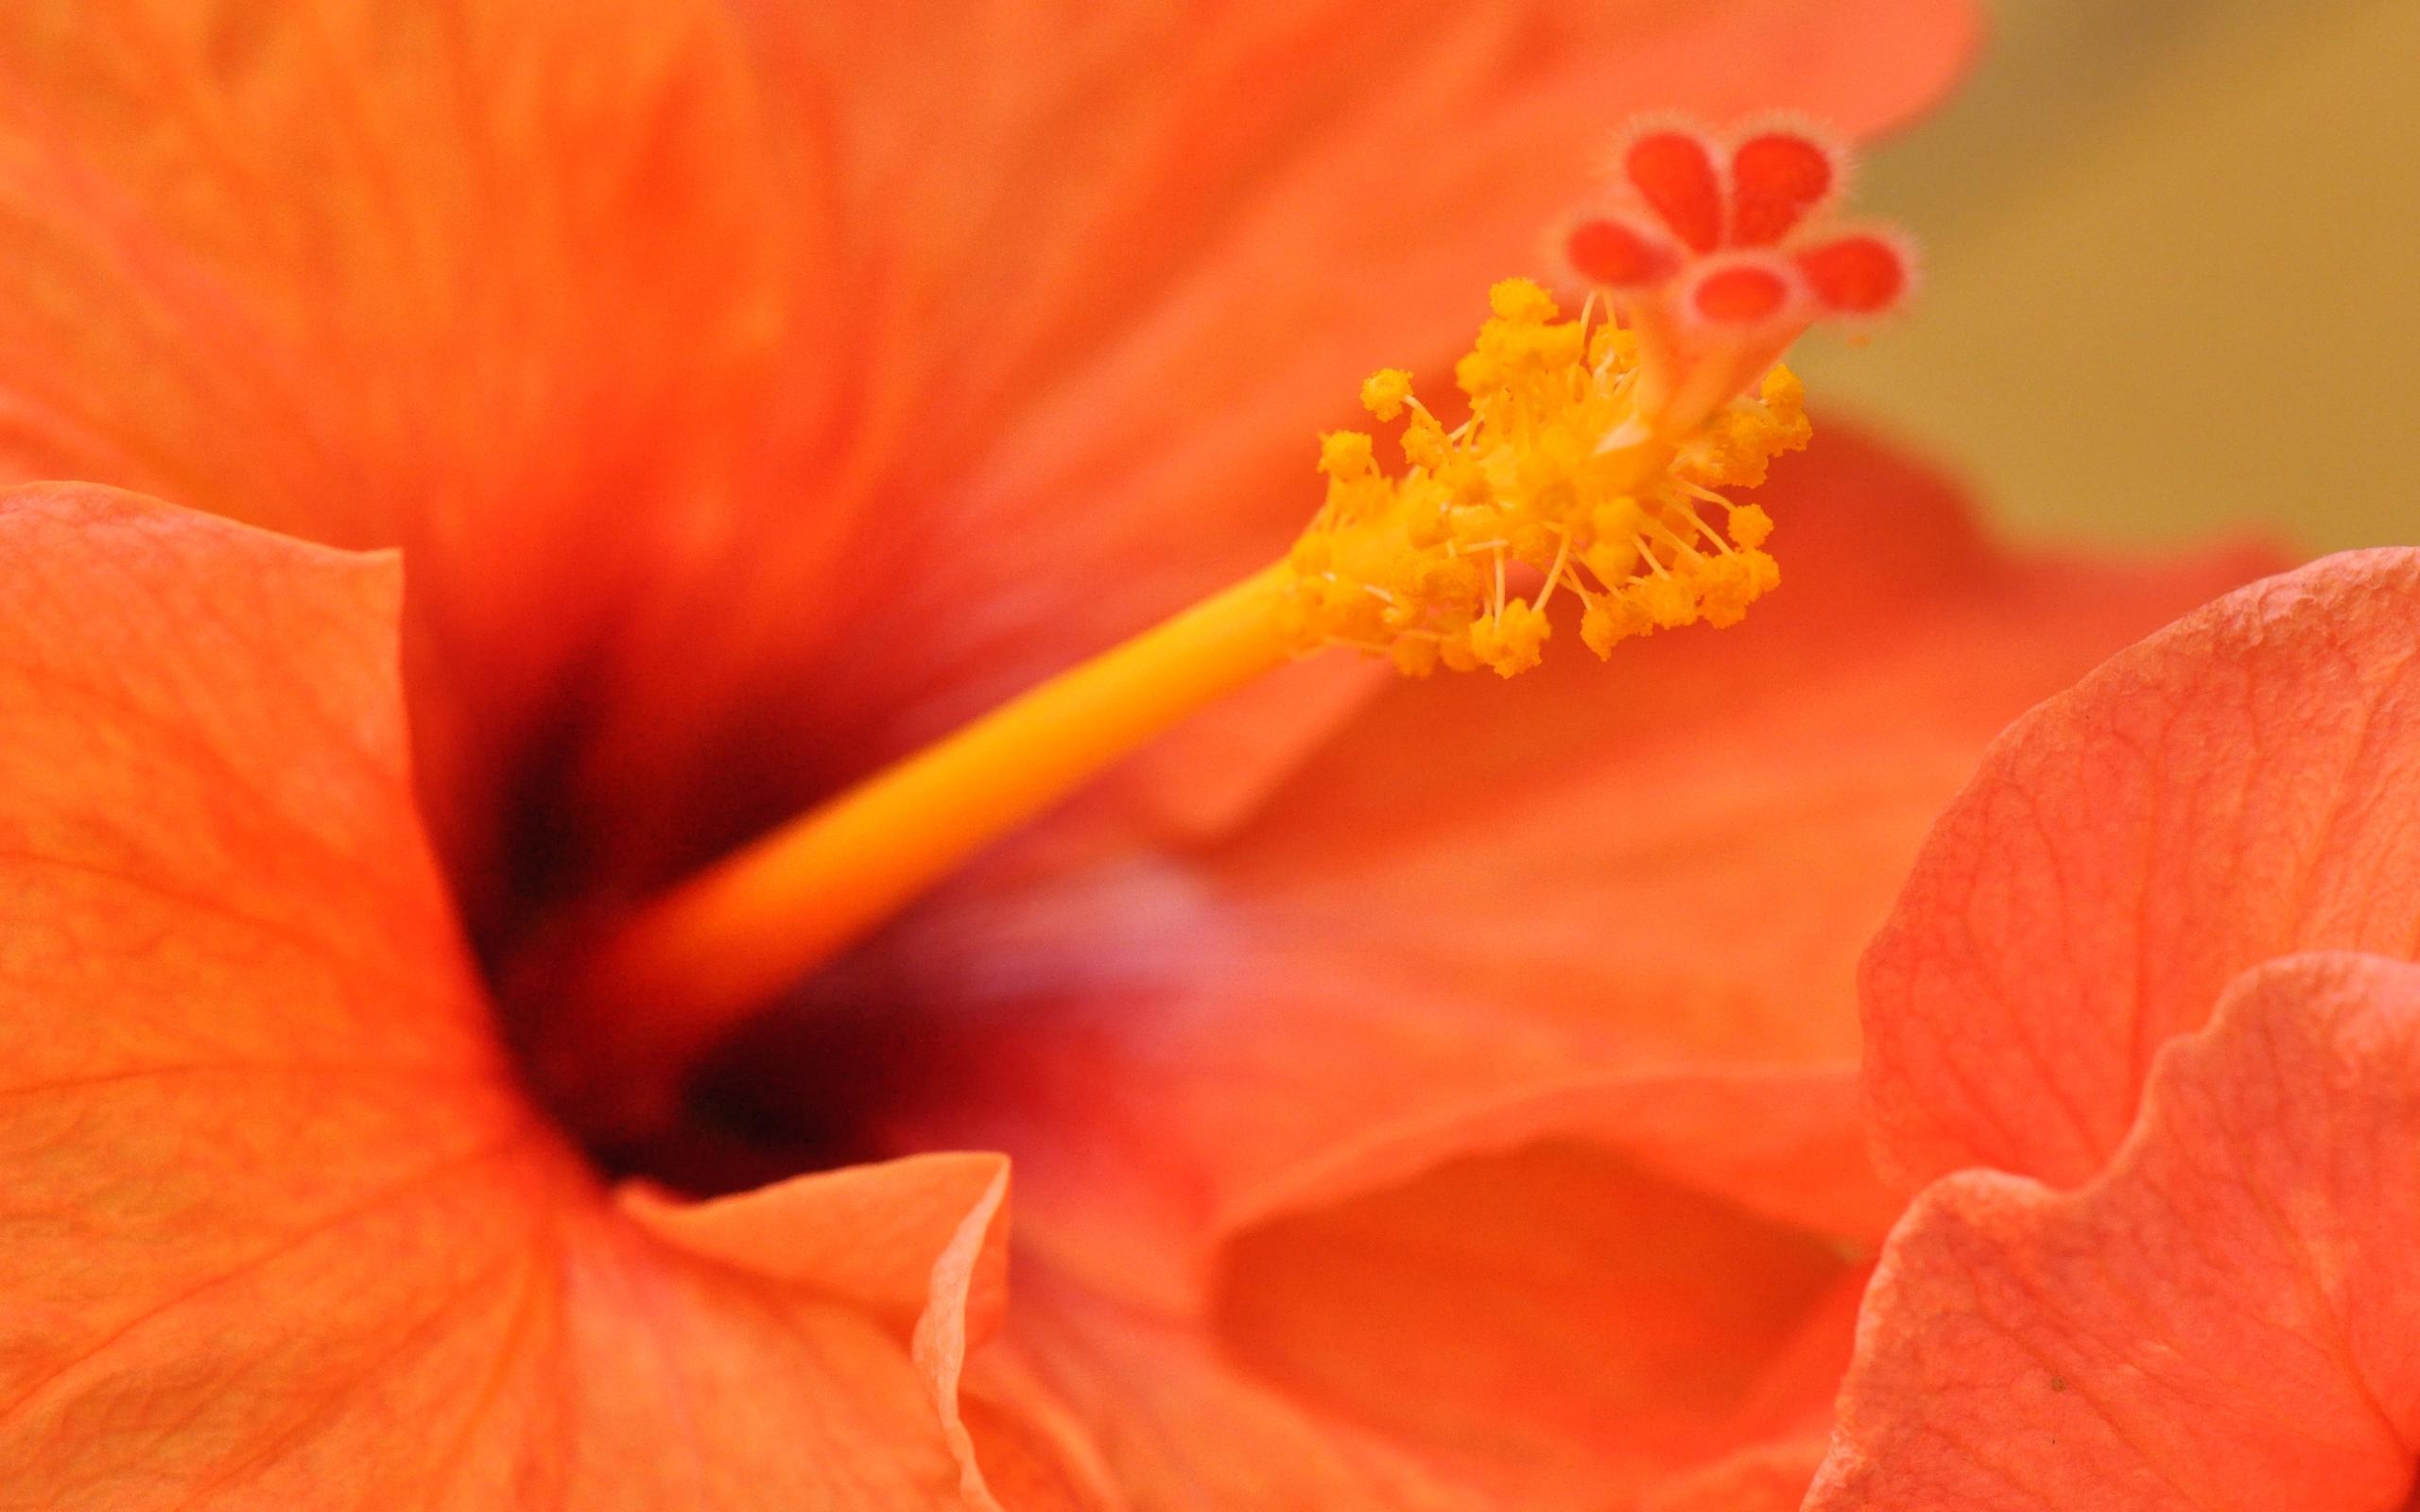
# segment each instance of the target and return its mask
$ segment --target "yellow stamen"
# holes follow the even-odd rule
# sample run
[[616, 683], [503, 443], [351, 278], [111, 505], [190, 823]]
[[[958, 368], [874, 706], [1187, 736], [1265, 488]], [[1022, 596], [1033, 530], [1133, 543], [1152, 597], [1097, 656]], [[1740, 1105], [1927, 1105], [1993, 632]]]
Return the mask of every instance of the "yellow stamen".
[[[1728, 541], [1696, 512], [1701, 501], [1727, 505], [1714, 488], [1754, 486], [1772, 456], [1806, 442], [1802, 389], [1786, 369], [1772, 368], [1753, 400], [1734, 401], [1676, 438], [1664, 415], [1638, 412], [1638, 343], [1625, 330], [1562, 318], [1551, 298], [1534, 283], [1512, 279], [1492, 290], [1493, 316], [1455, 374], [1472, 407], [1471, 421], [1450, 433], [1413, 395], [1408, 373], [1387, 369], [1364, 384], [1363, 403], [1380, 421], [1409, 415], [1401, 444], [1409, 468], [1397, 478], [1376, 467], [1373, 437], [1350, 430], [1323, 437], [1320, 467], [1329, 479], [1326, 503], [1288, 558], [1296, 575], [1288, 621], [1300, 645], [1384, 646], [1406, 673], [1486, 666], [1508, 678], [1536, 664], [1551, 631], [1543, 606], [1566, 580], [1582, 601], [1583, 642], [1602, 657], [1622, 638], [1702, 620], [1727, 626], [1779, 578], [1776, 565], [1759, 549], [1770, 524], [1760, 512], [1735, 511]], [[1517, 565], [1544, 576], [1527, 598], [1508, 593], [1508, 568]], [[1597, 586], [1564, 573], [1575, 559]]]
[[[1412, 394], [1409, 374], [1388, 369], [1363, 387], [1364, 404], [1382, 421], [1406, 417], [1401, 476], [1380, 471], [1372, 436], [1345, 430], [1322, 438], [1318, 467], [1329, 479], [1326, 502], [1285, 559], [1036, 689], [738, 851], [625, 919], [579, 971], [573, 1080], [592, 1103], [609, 1090], [621, 1101], [597, 1116], [627, 1133], [667, 1118], [685, 1072], [753, 1010], [890, 918], [965, 861], [1186, 714], [1289, 658], [1340, 645], [1386, 657], [1408, 675], [1486, 666], [1508, 678], [1537, 663], [1552, 632], [1544, 606], [1558, 590], [1581, 600], [1580, 636], [1600, 657], [1621, 639], [1700, 620], [1726, 626], [1778, 578], [1761, 546], [1772, 522], [1753, 506], [1730, 510], [1727, 543], [1695, 510], [1720, 489], [1761, 482], [1767, 459], [1806, 439], [1797, 381], [1776, 367], [1758, 388], [1676, 438], [1636, 408], [1636, 343], [1621, 329], [1562, 318], [1537, 284], [1513, 279], [1492, 291], [1493, 316], [1456, 371], [1472, 418], [1450, 432]], [[1537, 575], [1525, 597], [1513, 574]]]

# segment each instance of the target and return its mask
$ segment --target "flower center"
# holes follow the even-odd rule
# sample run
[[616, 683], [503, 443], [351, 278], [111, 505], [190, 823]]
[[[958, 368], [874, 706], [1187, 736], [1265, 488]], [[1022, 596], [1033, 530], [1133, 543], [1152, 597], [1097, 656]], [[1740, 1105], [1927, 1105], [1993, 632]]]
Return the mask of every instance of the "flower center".
[[1697, 622], [1729, 626], [1778, 580], [1766, 512], [1720, 492], [1762, 482], [1769, 459], [1807, 440], [1800, 386], [1778, 359], [1817, 317], [1879, 313], [1905, 291], [1909, 260], [1895, 240], [1870, 231], [1797, 246], [1789, 240], [1832, 196], [1839, 154], [1799, 132], [1762, 131], [1723, 152], [1704, 132], [1660, 129], [1633, 138], [1611, 198], [1572, 218], [1560, 241], [1564, 274], [1588, 292], [1575, 318], [1529, 279], [1498, 283], [1475, 346], [1454, 369], [1469, 416], [1451, 428], [1415, 397], [1409, 373], [1385, 369], [1363, 385], [1362, 403], [1380, 422], [1402, 421], [1400, 472], [1382, 469], [1373, 435], [1339, 430], [1321, 439], [1326, 498], [1289, 553], [1266, 569], [1043, 685], [756, 841], [598, 933], [533, 966], [536, 992], [562, 1004], [529, 1052], [534, 1071], [598, 1138], [625, 1138], [666, 1125], [694, 1070], [764, 1005], [888, 919], [974, 854], [1200, 707], [1291, 658], [1344, 647], [1385, 658], [1409, 676], [1488, 668], [1507, 678], [1538, 664], [1560, 600], [1575, 606], [1580, 641], [1601, 658], [1622, 640]]

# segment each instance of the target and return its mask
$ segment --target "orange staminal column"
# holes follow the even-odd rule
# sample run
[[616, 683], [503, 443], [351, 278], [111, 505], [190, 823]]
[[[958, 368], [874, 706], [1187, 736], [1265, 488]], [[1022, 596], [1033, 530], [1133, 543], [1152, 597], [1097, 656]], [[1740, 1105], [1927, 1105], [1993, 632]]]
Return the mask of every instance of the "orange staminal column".
[[1274, 566], [1193, 606], [1158, 627], [1054, 679], [747, 846], [630, 916], [583, 963], [572, 992], [581, 1015], [568, 1025], [579, 1038], [542, 1050], [542, 1068], [586, 1117], [614, 1132], [636, 1134], [670, 1116], [679, 1077], [759, 1005], [871, 931], [986, 845], [1016, 828], [1185, 715], [1284, 662], [1294, 647], [1279, 615], [1288, 575]]

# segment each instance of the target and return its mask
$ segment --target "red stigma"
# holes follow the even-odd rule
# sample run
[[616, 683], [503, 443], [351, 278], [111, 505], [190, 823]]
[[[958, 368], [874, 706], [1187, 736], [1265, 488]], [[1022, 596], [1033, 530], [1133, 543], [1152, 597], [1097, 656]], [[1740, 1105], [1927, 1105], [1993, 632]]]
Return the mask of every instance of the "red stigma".
[[1610, 196], [1564, 223], [1556, 252], [1576, 280], [1604, 295], [1615, 318], [1634, 334], [1640, 352], [1636, 411], [1661, 436], [1681, 436], [1758, 383], [1801, 335], [1820, 318], [1878, 316], [1903, 300], [1911, 282], [1913, 263], [1907, 245], [1889, 232], [1825, 225], [1849, 173], [1847, 155], [1820, 135], [1791, 128], [1759, 127], [1728, 136], [1685, 124], [1640, 129], [1623, 145]]
[[1789, 131], [1768, 131], [1742, 142], [1735, 150], [1731, 166], [1732, 195], [1731, 245], [1749, 247], [1772, 246], [1786, 237], [1831, 196], [1841, 178], [1834, 151], [1809, 137]]
[[1721, 176], [1717, 158], [1705, 141], [1693, 133], [1677, 130], [1657, 130], [1634, 138], [1623, 155], [1623, 172], [1632, 187], [1681, 242], [1699, 253], [1710, 252], [1721, 244], [1724, 210]]
[[1728, 264], [1702, 273], [1685, 296], [1686, 308], [1699, 318], [1712, 324], [1749, 327], [1762, 325], [1780, 318], [1792, 302], [1794, 281], [1788, 274], [1786, 266], [1775, 266], [1759, 261]]
[[1574, 269], [1591, 283], [1609, 287], [1636, 287], [1662, 283], [1679, 269], [1679, 259], [1668, 244], [1624, 220], [1593, 216], [1574, 224], [1567, 236], [1564, 252]]
[[1910, 281], [1908, 258], [1901, 249], [1884, 236], [1866, 232], [1845, 236], [1797, 252], [1795, 262], [1818, 299], [1828, 309], [1841, 314], [1876, 315], [1897, 303]]

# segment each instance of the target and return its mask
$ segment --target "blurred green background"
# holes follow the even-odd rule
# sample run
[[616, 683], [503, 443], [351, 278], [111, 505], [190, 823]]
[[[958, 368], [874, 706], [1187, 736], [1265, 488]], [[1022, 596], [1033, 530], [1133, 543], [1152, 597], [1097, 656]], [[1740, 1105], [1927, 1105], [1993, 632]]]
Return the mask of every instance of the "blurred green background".
[[1859, 348], [1810, 342], [1800, 364], [1822, 400], [1879, 424], [1965, 474], [1983, 504], [2016, 535], [2137, 542], [2184, 539], [2242, 524], [2265, 526], [2309, 549], [2420, 541], [2420, 0], [2000, 0], [1984, 65], [1951, 106], [1868, 160], [1858, 206], [1905, 222], [1927, 248], [1926, 281], [1917, 307]]

